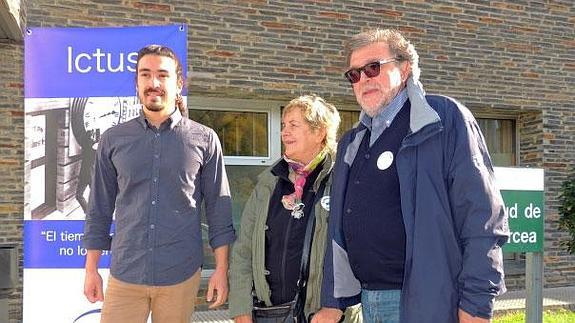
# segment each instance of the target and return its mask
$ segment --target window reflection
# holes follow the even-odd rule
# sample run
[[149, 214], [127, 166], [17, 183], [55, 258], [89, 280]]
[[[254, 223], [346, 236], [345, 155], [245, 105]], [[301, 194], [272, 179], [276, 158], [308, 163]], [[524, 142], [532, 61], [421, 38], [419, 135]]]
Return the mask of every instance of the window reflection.
[[347, 111], [339, 110], [339, 112], [341, 120], [340, 126], [338, 130], [338, 137], [337, 135], [338, 140], [347, 131], [353, 128], [353, 127], [359, 120], [360, 111]]
[[503, 167], [516, 165], [516, 137], [515, 120], [507, 119], [491, 119], [481, 118], [477, 120], [485, 139], [494, 166], [499, 166]]
[[224, 155], [229, 156], [256, 157], [269, 156], [268, 137], [268, 113], [264, 112], [243, 112], [231, 111], [194, 109], [190, 111], [190, 118], [215, 130], [221, 142]]

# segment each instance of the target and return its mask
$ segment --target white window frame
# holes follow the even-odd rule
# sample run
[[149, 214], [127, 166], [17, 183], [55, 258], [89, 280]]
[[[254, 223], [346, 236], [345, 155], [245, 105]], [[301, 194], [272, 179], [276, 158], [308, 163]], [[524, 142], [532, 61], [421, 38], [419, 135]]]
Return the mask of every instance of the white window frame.
[[188, 96], [188, 108], [191, 110], [211, 110], [235, 112], [249, 112], [266, 113], [267, 117], [268, 134], [268, 156], [224, 156], [224, 161], [226, 165], [252, 165], [267, 166], [271, 165], [281, 157], [281, 142], [280, 138], [281, 126], [281, 105], [286, 103], [278, 101], [241, 99], [226, 99]]

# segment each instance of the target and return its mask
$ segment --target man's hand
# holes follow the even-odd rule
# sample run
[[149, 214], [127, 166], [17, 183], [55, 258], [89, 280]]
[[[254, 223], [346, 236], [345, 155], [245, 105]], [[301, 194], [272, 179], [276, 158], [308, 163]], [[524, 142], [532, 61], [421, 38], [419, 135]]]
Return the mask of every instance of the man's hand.
[[[228, 285], [227, 270], [216, 269], [212, 275], [209, 280], [206, 298], [208, 302], [213, 302], [209, 307], [210, 309], [215, 308], [225, 303], [228, 295]], [[214, 293], [215, 295], [215, 301], [214, 298]]]
[[334, 308], [325, 308], [325, 307], [320, 309], [312, 318], [311, 323], [335, 323], [339, 322], [343, 314], [343, 313], [340, 309]]
[[242, 315], [235, 317], [234, 318], [234, 322], [237, 323], [253, 323], [251, 315], [247, 314], [246, 315]]
[[98, 271], [98, 266], [99, 260], [101, 256], [102, 251], [89, 249], [86, 255], [85, 271], [84, 294], [88, 300], [92, 303], [104, 300], [103, 288], [103, 284], [102, 279]]
[[479, 317], [476, 317], [472, 316], [466, 312], [461, 309], [459, 309], [458, 313], [459, 319], [459, 323], [487, 323], [491, 322], [491, 320]]
[[86, 271], [85, 277], [84, 288], [84, 294], [89, 302], [93, 303], [97, 301], [103, 301], [104, 299], [103, 288], [103, 284], [102, 279], [100, 275], [97, 271]]

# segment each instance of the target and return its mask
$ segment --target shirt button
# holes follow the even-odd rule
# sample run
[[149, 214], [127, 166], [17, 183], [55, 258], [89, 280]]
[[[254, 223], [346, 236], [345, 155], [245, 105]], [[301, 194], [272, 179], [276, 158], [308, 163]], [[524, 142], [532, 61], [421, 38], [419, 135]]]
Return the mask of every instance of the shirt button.
[[147, 249], [151, 252], [152, 250], [153, 252], [153, 248], [152, 248]]
[[151, 224], [150, 227], [150, 229], [153, 229], [151, 230], [155, 229], [155, 225], [153, 224]]
[[350, 208], [346, 209], [346, 213], [349, 214], [353, 213], [352, 212], [352, 210], [353, 209]]
[[360, 184], [360, 182], [361, 181], [357, 180], [356, 179], [355, 184]]
[[157, 204], [156, 203], [156, 201], [154, 200], [150, 203], [153, 205]]
[[369, 154], [365, 154], [364, 158], [365, 156], [365, 159], [369, 159], [370, 158], [370, 154], [368, 153]]
[[155, 135], [156, 138], [159, 138], [160, 136], [159, 132], [158, 134], [157, 132]]
[[154, 177], [153, 180], [154, 183], [158, 182], [158, 178], [156, 177]]
[[159, 154], [156, 154], [155, 153], [154, 158], [158, 159], [159, 158]]

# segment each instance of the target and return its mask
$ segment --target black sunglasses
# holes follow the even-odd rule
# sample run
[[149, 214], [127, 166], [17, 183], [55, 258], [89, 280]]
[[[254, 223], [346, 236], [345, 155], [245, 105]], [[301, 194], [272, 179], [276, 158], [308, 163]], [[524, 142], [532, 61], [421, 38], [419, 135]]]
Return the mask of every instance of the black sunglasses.
[[361, 77], [362, 70], [368, 78], [372, 78], [378, 76], [380, 73], [380, 66], [388, 63], [398, 61], [396, 57], [382, 60], [369, 63], [361, 67], [349, 70], [344, 73], [344, 76], [348, 79], [351, 84], [356, 83], [360, 81]]

